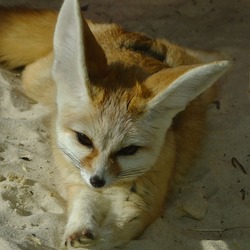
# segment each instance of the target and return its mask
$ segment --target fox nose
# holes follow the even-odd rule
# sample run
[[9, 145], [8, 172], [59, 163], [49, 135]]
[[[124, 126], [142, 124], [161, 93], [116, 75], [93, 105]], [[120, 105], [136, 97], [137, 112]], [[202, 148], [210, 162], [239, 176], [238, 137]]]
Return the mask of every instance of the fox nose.
[[103, 187], [105, 184], [105, 180], [101, 178], [97, 175], [93, 175], [95, 176], [90, 177], [90, 183], [93, 187], [98, 188]]

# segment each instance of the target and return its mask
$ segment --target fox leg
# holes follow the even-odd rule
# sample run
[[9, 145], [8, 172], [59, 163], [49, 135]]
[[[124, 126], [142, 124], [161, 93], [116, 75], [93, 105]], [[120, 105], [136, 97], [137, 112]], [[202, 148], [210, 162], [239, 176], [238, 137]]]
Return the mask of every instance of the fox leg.
[[69, 215], [68, 220], [65, 231], [64, 237], [64, 241], [65, 245], [69, 244], [74, 247], [86, 247], [98, 244], [99, 236], [99, 225], [102, 219], [101, 209], [105, 209], [106, 208], [105, 204], [102, 200], [100, 194], [85, 187], [81, 186], [70, 186], [68, 192], [69, 190], [69, 197], [68, 201], [69, 207]]
[[151, 212], [152, 212], [147, 203], [143, 198], [132, 190], [131, 192], [131, 187], [126, 186], [124, 187], [116, 187], [104, 193], [105, 199], [109, 199], [110, 203], [110, 207], [102, 224], [100, 230], [100, 238], [101, 240], [99, 245], [100, 249], [109, 249], [120, 246], [135, 238], [139, 236], [152, 221], [153, 219]]
[[26, 66], [22, 74], [22, 84], [24, 92], [27, 96], [37, 102], [41, 103], [45, 105], [53, 105], [55, 102], [55, 85], [51, 75], [51, 71], [53, 62], [53, 53], [49, 53], [48, 55], [39, 59], [33, 63]]

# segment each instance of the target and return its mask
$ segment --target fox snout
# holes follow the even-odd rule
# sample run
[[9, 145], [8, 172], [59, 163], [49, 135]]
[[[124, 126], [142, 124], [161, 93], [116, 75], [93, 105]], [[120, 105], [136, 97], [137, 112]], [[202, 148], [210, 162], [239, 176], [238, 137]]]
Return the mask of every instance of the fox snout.
[[95, 176], [90, 177], [89, 182], [94, 188], [99, 188], [103, 187], [106, 183], [105, 179], [104, 178], [97, 175], [93, 175]]
[[107, 175], [108, 174], [104, 172], [103, 174], [95, 172], [90, 173], [82, 170], [80, 173], [82, 178], [82, 181], [92, 188], [97, 189], [98, 189], [110, 186], [112, 183], [111, 177]]
[[118, 178], [120, 171], [121, 173], [121, 168], [117, 161], [113, 159], [111, 154], [108, 154], [98, 153], [95, 155], [88, 155], [81, 160], [82, 169], [81, 173], [84, 181], [85, 182], [91, 187], [96, 188], [100, 188], [107, 187], [113, 184], [113, 182]]

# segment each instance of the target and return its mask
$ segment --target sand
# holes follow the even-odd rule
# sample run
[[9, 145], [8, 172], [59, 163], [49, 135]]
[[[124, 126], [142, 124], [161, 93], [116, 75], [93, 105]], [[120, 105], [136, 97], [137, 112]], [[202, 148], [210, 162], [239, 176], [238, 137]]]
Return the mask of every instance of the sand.
[[[249, 61], [250, 43], [250, 2], [246, 0], [210, 1], [194, 0], [190, 1], [178, 0], [133, 0], [120, 1], [110, 0], [88, 0], [81, 4], [87, 9], [86, 16], [97, 21], [114, 22], [121, 24], [128, 30], [145, 32], [152, 37], [164, 37], [182, 45], [200, 49], [218, 50], [230, 56], [234, 62], [234, 68], [220, 82], [222, 87], [217, 103], [210, 105], [208, 113], [208, 126], [202, 154], [183, 184], [172, 194], [166, 204], [164, 216], [151, 225], [139, 239], [132, 241], [121, 249], [131, 250], [136, 249], [203, 250], [250, 250], [250, 116], [249, 75], [250, 65]], [[20, 88], [20, 76], [1, 70], [0, 75], [0, 250], [21, 250], [58, 249], [65, 224], [65, 203], [50, 152], [48, 131], [45, 125], [48, 112], [45, 107], [34, 103], [23, 95]], [[60, 1], [0, 0], [0, 5], [23, 5], [39, 7], [58, 8]]]

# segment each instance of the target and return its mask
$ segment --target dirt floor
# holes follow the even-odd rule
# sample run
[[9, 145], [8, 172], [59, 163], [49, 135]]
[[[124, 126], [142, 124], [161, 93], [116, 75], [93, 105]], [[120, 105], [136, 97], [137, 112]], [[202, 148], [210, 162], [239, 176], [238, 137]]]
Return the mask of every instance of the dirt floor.
[[[222, 1], [208, 0], [128, 0], [124, 1], [110, 0], [81, 1], [86, 17], [99, 22], [116, 22], [128, 30], [143, 32], [152, 37], [161, 37], [190, 48], [220, 51], [231, 58], [234, 63], [232, 70], [221, 81], [221, 92], [216, 103], [209, 108], [208, 130], [202, 155], [182, 186], [167, 202], [164, 216], [151, 225], [140, 238], [121, 248], [129, 250], [139, 249], [148, 250], [160, 249], [165, 250], [250, 250], [250, 109], [249, 89], [250, 79], [250, 0], [227, 0]], [[56, 173], [52, 166], [47, 131], [42, 122], [47, 113], [46, 109], [37, 104], [33, 105], [18, 91], [19, 78], [3, 71], [0, 76], [0, 250], [21, 250], [58, 249], [65, 222], [63, 200], [59, 194], [58, 185], [55, 177]], [[59, 8], [61, 1], [55, 0], [0, 0], [0, 5], [23, 5], [40, 8]]]

